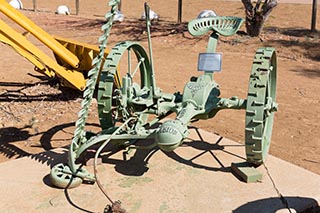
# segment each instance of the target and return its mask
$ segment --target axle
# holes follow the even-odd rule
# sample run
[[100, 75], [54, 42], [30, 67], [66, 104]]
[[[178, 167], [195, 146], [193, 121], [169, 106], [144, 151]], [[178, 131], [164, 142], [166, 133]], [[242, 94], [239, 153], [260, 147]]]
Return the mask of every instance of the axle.
[[218, 85], [212, 80], [210, 76], [205, 74], [196, 78], [192, 78], [192, 80], [185, 85], [183, 96], [182, 107], [179, 111], [175, 120], [169, 120], [164, 122], [159, 129], [156, 134], [155, 139], [158, 145], [162, 150], [167, 151], [172, 151], [180, 145], [186, 137], [188, 137], [189, 132], [187, 127], [192, 119], [206, 119], [214, 117], [215, 114], [222, 109], [246, 109], [246, 100], [240, 99], [233, 97], [229, 99], [225, 98], [219, 98], [220, 92]]

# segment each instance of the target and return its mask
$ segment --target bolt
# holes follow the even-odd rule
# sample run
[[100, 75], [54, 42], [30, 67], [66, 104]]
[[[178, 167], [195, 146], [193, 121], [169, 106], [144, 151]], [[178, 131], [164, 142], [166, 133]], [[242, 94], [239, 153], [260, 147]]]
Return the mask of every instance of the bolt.
[[229, 99], [231, 100], [238, 100], [238, 97], [236, 96], [234, 96]]
[[278, 103], [274, 102], [272, 102], [271, 106], [271, 110], [269, 111], [274, 112], [278, 111]]

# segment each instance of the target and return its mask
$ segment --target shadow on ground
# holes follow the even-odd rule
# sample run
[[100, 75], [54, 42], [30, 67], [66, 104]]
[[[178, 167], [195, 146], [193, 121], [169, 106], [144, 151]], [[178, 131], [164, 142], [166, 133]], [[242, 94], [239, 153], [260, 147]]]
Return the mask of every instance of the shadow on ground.
[[74, 100], [82, 96], [81, 92], [70, 88], [61, 87], [57, 90], [58, 81], [54, 80], [46, 81], [48, 80], [41, 80], [43, 81], [32, 83], [6, 82], [0, 82], [0, 87], [6, 87], [6, 89], [0, 92], [0, 102], [13, 102], [11, 101], [19, 102], [44, 101], [65, 101]]
[[[56, 139], [53, 139], [54, 135], [61, 131], [64, 131], [64, 129], [75, 126], [74, 122], [69, 123], [63, 124], [55, 126], [46, 131], [33, 134], [31, 134], [29, 130], [32, 130], [27, 126], [22, 128], [10, 127], [0, 129], [0, 154], [4, 156], [9, 159], [14, 158], [19, 158], [28, 156], [35, 159], [39, 159], [39, 162], [44, 163], [48, 163], [46, 164], [52, 166], [56, 165], [49, 162], [54, 158], [49, 155], [54, 154], [54, 155], [57, 153], [49, 151], [57, 147], [53, 147], [52, 144]], [[42, 152], [38, 154], [34, 154], [26, 152], [23, 148], [18, 148], [20, 147], [14, 144], [18, 142], [27, 141], [31, 138], [40, 135], [41, 135], [39, 148], [50, 152]], [[96, 124], [89, 123], [86, 125], [95, 126], [99, 126]], [[72, 137], [63, 140], [69, 140], [71, 144]]]
[[[143, 20], [129, 18], [122, 22], [115, 22], [113, 25], [113, 30], [112, 34], [117, 36], [126, 35], [129, 39], [137, 41], [146, 40], [147, 38], [146, 28], [146, 24], [144, 20]], [[170, 35], [183, 33], [188, 31], [187, 28], [187, 22], [179, 23], [172, 21], [166, 21], [161, 19], [157, 21], [152, 21], [151, 29], [152, 37], [164, 37]], [[105, 22], [105, 20], [99, 19], [85, 19], [81, 20], [76, 20], [68, 21], [64, 23], [60, 23], [66, 26], [72, 26], [84, 30], [88, 30], [94, 28], [100, 29]]]
[[[268, 39], [267, 43], [276, 43], [276, 45], [280, 45], [294, 50], [295, 47], [299, 47], [299, 49], [304, 49], [301, 53], [304, 57], [314, 61], [320, 61], [320, 51], [319, 53], [320, 45], [320, 32], [313, 33], [308, 29], [285, 28], [265, 27], [264, 31], [266, 35], [277, 35], [279, 36], [269, 39]], [[319, 77], [320, 73], [316, 76]], [[295, 51], [294, 51], [294, 53], [299, 53]]]
[[320, 68], [314, 69], [300, 69], [299, 68], [292, 70], [292, 71], [300, 75], [305, 76], [309, 78], [319, 78], [320, 76]]
[[[51, 159], [50, 155], [50, 150], [57, 148], [52, 146], [53, 138], [58, 132], [75, 125], [76, 123], [72, 122], [55, 126], [43, 132], [31, 134], [28, 126], [22, 128], [10, 127], [0, 129], [0, 153], [9, 159], [12, 158], [19, 158], [29, 156], [32, 158], [39, 159], [39, 162], [45, 163]], [[156, 145], [151, 148], [145, 148], [155, 143], [152, 139], [135, 142], [135, 148], [126, 148], [109, 143], [103, 151], [103, 155], [102, 159], [103, 163], [114, 164], [116, 171], [122, 174], [130, 176], [140, 176], [147, 172], [148, 168], [147, 166], [148, 162], [156, 152], [161, 151]], [[183, 143], [182, 147], [191, 147], [202, 152], [189, 159], [185, 159], [177, 154], [176, 152], [164, 152], [164, 154], [178, 162], [182, 163], [195, 168], [213, 171], [227, 172], [231, 172], [230, 166], [226, 167], [212, 151], [218, 150], [234, 156], [242, 160], [246, 159], [224, 149], [226, 147], [218, 143], [224, 138], [220, 137], [214, 144], [204, 141], [200, 133], [197, 128], [191, 127], [191, 128], [195, 129], [199, 137], [199, 140], [193, 140]], [[27, 152], [15, 145], [16, 142], [26, 141], [31, 138], [40, 135], [41, 135], [39, 148], [49, 151], [37, 154], [32, 154]], [[213, 159], [222, 167], [211, 167], [195, 163], [192, 161], [209, 152]], [[95, 151], [100, 145], [94, 145], [87, 150], [86, 159], [94, 158]], [[113, 155], [122, 150], [123, 152], [123, 159], [116, 159], [112, 158]], [[86, 124], [89, 125], [98, 127], [98, 124]], [[130, 157], [130, 150], [134, 153]], [[244, 146], [239, 144], [231, 146]], [[72, 137], [70, 137], [69, 139], [71, 144]], [[48, 165], [53, 166], [50, 162]]]
[[[59, 163], [66, 163], [68, 151], [66, 147], [58, 152], [54, 151], [51, 144], [53, 137], [56, 133], [74, 125], [74, 123], [67, 123], [62, 125], [58, 125], [42, 133], [41, 140], [41, 145], [48, 151], [37, 154], [30, 154], [14, 146], [14, 142], [25, 140], [33, 136], [25, 128], [19, 129], [11, 127], [4, 129], [0, 129], [0, 135], [10, 133], [13, 137], [9, 137], [4, 140], [1, 139], [0, 151], [9, 157], [18, 154], [20, 158], [27, 156], [31, 159], [40, 163], [48, 165], [50, 168]], [[206, 142], [196, 127], [190, 127], [197, 132], [199, 140], [188, 140], [183, 144], [181, 148], [188, 147], [201, 151], [190, 159], [185, 159], [176, 152], [170, 152], [164, 153], [170, 158], [180, 163], [199, 169], [203, 169], [216, 172], [221, 172], [232, 173], [230, 167], [225, 165], [214, 153], [214, 151], [220, 151], [238, 158], [244, 160], [246, 159], [224, 149], [229, 145], [221, 145], [222, 137], [219, 138], [213, 143]], [[128, 176], [141, 176], [148, 171], [148, 163], [154, 154], [161, 151], [157, 146], [150, 149], [137, 149], [131, 157], [128, 157], [128, 150], [114, 145], [110, 143], [103, 151], [102, 162], [114, 165], [115, 171]], [[293, 209], [298, 212], [309, 213], [314, 213], [319, 212], [319, 206], [316, 200], [311, 198], [297, 197], [273, 197], [254, 201], [244, 204], [233, 211], [234, 213], [251, 212], [265, 212], [266, 208], [270, 212], [275, 212], [282, 209]], [[195, 163], [194, 160], [203, 155], [209, 153], [212, 157], [218, 163], [219, 167], [212, 167]], [[74, 208], [84, 212], [92, 212], [81, 207], [81, 205], [74, 202], [68, 189], [64, 189], [64, 193], [67, 200]], [[141, 147], [148, 146], [153, 143], [153, 140], [145, 140], [143, 141], [137, 141], [136, 145]], [[50, 181], [48, 174], [43, 178], [43, 182], [50, 187], [54, 187]], [[95, 146], [89, 149], [86, 154], [88, 158], [92, 157], [96, 152], [91, 150], [98, 148]], [[114, 154], [123, 151], [123, 159], [116, 158], [112, 158]], [[300, 206], [308, 206], [308, 209], [298, 209]], [[244, 146], [242, 144], [229, 146]], [[8, 148], [3, 149], [4, 146]]]
[[[294, 211], [291, 210], [295, 210], [294, 212], [307, 213], [318, 213], [320, 212], [320, 208], [318, 203], [315, 199], [311, 198], [301, 197], [287, 196], [285, 197], [280, 197], [282, 198], [277, 197], [267, 198], [259, 200], [252, 201], [245, 204], [232, 211], [234, 213], [260, 212], [261, 213], [274, 212], [278, 212], [278, 211], [287, 209], [289, 213]], [[305, 206], [307, 208], [302, 209], [301, 210], [301, 206]]]
[[[191, 140], [188, 142], [183, 143], [181, 148], [186, 147], [191, 147], [195, 149], [200, 151], [200, 153], [189, 159], [185, 159], [174, 151], [170, 152], [163, 152], [167, 156], [178, 162], [194, 168], [201, 169], [218, 172], [226, 172], [231, 173], [231, 166], [225, 166], [223, 163], [213, 152], [218, 150], [225, 153], [235, 156], [243, 161], [246, 159], [224, 149], [225, 146], [219, 144], [224, 137], [220, 137], [214, 144], [210, 143], [203, 140], [200, 133], [197, 128], [191, 127], [195, 129], [199, 136], [200, 140]], [[121, 147], [116, 147], [110, 143], [104, 150], [105, 153], [102, 158], [103, 163], [112, 164], [115, 166], [115, 170], [120, 173], [129, 176], [141, 176], [150, 169], [147, 167], [149, 161], [155, 153], [161, 151], [157, 146], [150, 149], [142, 148], [149, 146], [155, 142], [152, 140], [146, 140], [142, 141], [137, 141], [135, 145], [140, 147], [140, 149], [129, 149], [123, 150], [123, 160], [112, 158], [112, 155], [121, 150]], [[202, 165], [194, 162], [197, 158], [209, 152], [214, 161], [218, 162], [221, 167], [211, 167], [206, 165]], [[234, 146], [245, 146], [244, 145], [237, 145], [231, 145]], [[130, 151], [134, 152], [130, 157]], [[93, 157], [95, 153], [91, 153], [91, 157]], [[90, 158], [90, 155], [86, 155]]]

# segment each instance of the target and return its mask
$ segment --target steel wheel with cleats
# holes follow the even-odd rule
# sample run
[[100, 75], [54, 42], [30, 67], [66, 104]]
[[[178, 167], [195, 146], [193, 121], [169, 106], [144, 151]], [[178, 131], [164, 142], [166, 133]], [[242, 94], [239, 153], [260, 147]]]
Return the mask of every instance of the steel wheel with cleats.
[[[145, 105], [133, 104], [137, 103], [139, 98], [151, 101], [150, 95], [152, 95], [151, 89], [152, 79], [149, 60], [146, 52], [142, 46], [135, 42], [120, 42], [111, 51], [106, 59], [105, 64], [101, 72], [98, 90], [98, 110], [101, 127], [104, 130], [112, 128], [116, 126], [116, 122], [122, 122], [124, 121], [134, 114], [138, 117], [139, 122], [142, 123], [147, 119], [145, 115], [139, 116], [139, 112], [143, 111]], [[117, 74], [117, 67], [120, 70], [127, 70], [123, 75], [122, 82], [120, 80]], [[115, 80], [122, 83], [121, 84], [119, 88], [114, 84]]]
[[245, 132], [245, 141], [247, 161], [256, 165], [262, 164], [266, 159], [270, 145], [274, 118], [274, 112], [277, 111], [276, 94], [276, 81], [277, 69], [276, 54], [274, 48], [261, 48], [256, 52], [252, 67], [249, 83], [246, 111]]

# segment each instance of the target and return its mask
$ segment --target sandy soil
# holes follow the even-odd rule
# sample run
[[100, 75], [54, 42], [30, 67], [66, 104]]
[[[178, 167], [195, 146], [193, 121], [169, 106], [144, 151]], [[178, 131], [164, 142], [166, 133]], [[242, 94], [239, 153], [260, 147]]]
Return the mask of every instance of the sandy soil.
[[[252, 38], [239, 34], [229, 38], [221, 37], [217, 50], [223, 53], [223, 72], [215, 75], [215, 79], [220, 85], [223, 97], [237, 96], [246, 99], [249, 76], [254, 53], [260, 46], [271, 46], [276, 48], [278, 59], [278, 76], [277, 99], [279, 110], [276, 114], [270, 154], [320, 174], [320, 132], [320, 97], [319, 93], [320, 87], [320, 33], [309, 33], [311, 14], [311, 4], [279, 4], [267, 22], [260, 38]], [[81, 94], [69, 89], [57, 89], [54, 84], [33, 70], [33, 65], [5, 45], [0, 43], [1, 58], [0, 66], [0, 162], [9, 160], [61, 146], [70, 144], [78, 111], [80, 110]], [[241, 3], [228, 1], [184, 1], [183, 14], [184, 25], [178, 27], [176, 23], [177, 17], [177, 6], [175, 1], [172, 6], [161, 1], [151, 0], [147, 2], [160, 16], [160, 21], [153, 25], [152, 32], [157, 85], [164, 91], [169, 92], [182, 91], [184, 85], [192, 75], [197, 75], [196, 66], [198, 53], [205, 51], [207, 36], [192, 38], [185, 29], [187, 21], [192, 20], [202, 9], [213, 9], [220, 15], [232, 15], [244, 17], [244, 12]], [[49, 33], [92, 44], [97, 44], [103, 17], [107, 10], [106, 1], [80, 1], [80, 16], [74, 16], [75, 10], [74, 1], [68, 0], [38, 1], [38, 12], [32, 12], [32, 1], [24, 1], [24, 9], [20, 11]], [[123, 1], [122, 10], [125, 15], [125, 21], [114, 26], [110, 39], [109, 48], [119, 41], [128, 40], [138, 40], [147, 48], [146, 34], [144, 30], [144, 23], [138, 21], [143, 10], [143, 1]], [[241, 143], [244, 141], [244, 111], [221, 111], [214, 119], [199, 122], [194, 125]], [[96, 103], [92, 105], [88, 122], [88, 129], [97, 129]], [[55, 15], [54, 11], [60, 4], [67, 4], [71, 9], [71, 16]], [[53, 54], [38, 41], [31, 37], [31, 41], [51, 56]], [[0, 14], [1, 19], [20, 30], [9, 20], [4, 15]], [[319, 21], [316, 29], [320, 29]]]

